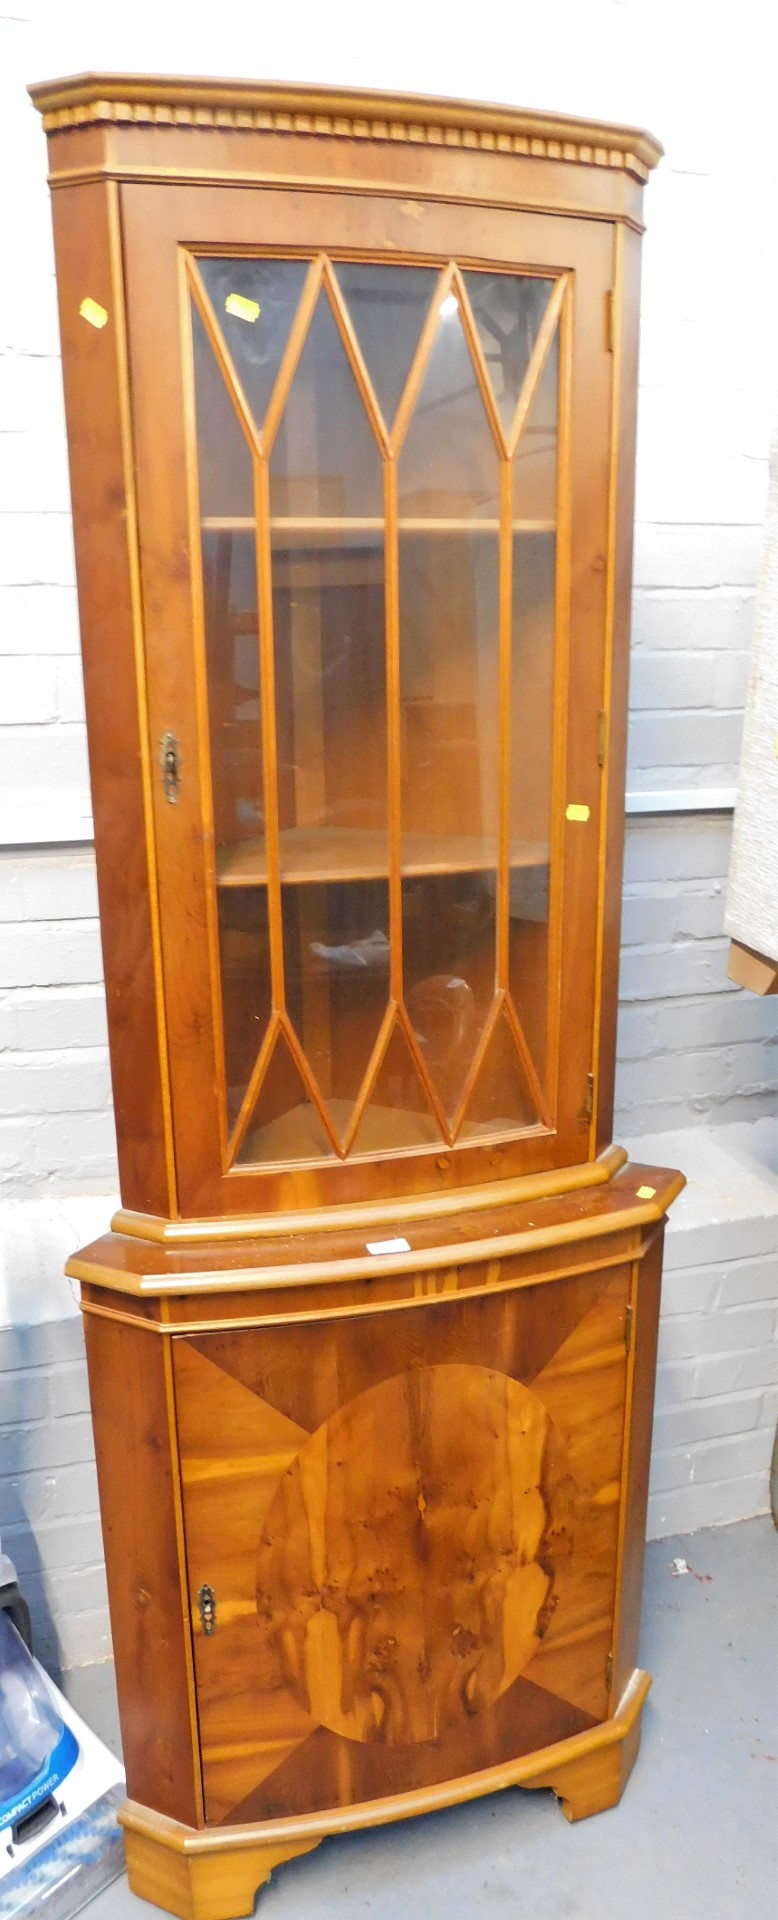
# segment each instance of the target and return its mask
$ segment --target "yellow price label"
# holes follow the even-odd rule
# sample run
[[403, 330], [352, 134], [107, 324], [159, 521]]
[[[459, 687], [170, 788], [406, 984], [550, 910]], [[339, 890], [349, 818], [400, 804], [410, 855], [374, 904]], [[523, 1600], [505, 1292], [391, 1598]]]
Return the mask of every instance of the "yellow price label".
[[590, 814], [590, 809], [588, 805], [579, 803], [569, 803], [566, 809], [566, 817], [568, 821], [577, 822], [585, 822], [589, 820]]
[[108, 322], [108, 312], [101, 304], [90, 297], [86, 297], [82, 300], [79, 310], [79, 315], [98, 330], [103, 328]]
[[258, 302], [234, 292], [227, 295], [225, 302], [225, 311], [229, 314], [250, 323], [255, 323], [260, 314], [261, 308]]

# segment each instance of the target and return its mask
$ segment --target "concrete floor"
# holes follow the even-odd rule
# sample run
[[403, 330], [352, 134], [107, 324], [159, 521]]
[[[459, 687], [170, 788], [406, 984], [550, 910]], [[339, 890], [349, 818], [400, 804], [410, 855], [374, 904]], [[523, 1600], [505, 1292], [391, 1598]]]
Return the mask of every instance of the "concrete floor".
[[[778, 1542], [771, 1521], [761, 1519], [650, 1544], [648, 1549], [641, 1658], [655, 1678], [644, 1714], [642, 1750], [620, 1808], [570, 1827], [552, 1794], [511, 1792], [390, 1828], [326, 1841], [313, 1853], [278, 1870], [258, 1900], [258, 1920], [411, 1920], [422, 1911], [426, 1920], [499, 1920], [735, 1920], [778, 1920], [778, 1640], [776, 1629]], [[118, 1736], [111, 1667], [74, 1670], [68, 1677], [73, 1702], [112, 1745]], [[87, 1920], [150, 1920], [159, 1910], [135, 1898], [122, 1880], [98, 1897], [87, 1910]], [[683, 1555], [698, 1576], [672, 1576], [670, 1562]]]

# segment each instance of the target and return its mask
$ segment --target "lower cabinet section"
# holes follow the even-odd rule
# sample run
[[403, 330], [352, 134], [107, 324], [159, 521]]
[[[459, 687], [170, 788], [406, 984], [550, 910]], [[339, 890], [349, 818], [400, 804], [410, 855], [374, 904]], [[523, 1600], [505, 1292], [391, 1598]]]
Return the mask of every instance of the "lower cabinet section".
[[271, 1870], [330, 1835], [423, 1813], [510, 1786], [552, 1787], [572, 1820], [616, 1804], [635, 1758], [648, 1679], [637, 1660], [664, 1213], [683, 1182], [665, 1170], [621, 1166], [621, 1154], [590, 1186], [407, 1224], [418, 1245], [383, 1265], [364, 1248], [364, 1226], [182, 1250], [112, 1234], [72, 1260], [82, 1291], [128, 1798], [123, 1817], [132, 1887], [185, 1920], [238, 1920]]
[[488, 1769], [593, 1729], [608, 1713], [618, 1559], [631, 1271], [628, 1265], [459, 1300], [454, 1292], [410, 1306], [298, 1324], [176, 1337], [172, 1352], [206, 1821], [242, 1823], [320, 1812], [430, 1787]]

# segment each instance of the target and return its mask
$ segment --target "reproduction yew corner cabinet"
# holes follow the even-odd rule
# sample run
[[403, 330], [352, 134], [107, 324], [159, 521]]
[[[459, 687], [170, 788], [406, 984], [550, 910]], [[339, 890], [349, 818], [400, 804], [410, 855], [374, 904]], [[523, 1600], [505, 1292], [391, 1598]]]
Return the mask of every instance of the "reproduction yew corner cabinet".
[[510, 1785], [553, 1787], [572, 1819], [615, 1804], [634, 1760], [648, 1679], [636, 1663], [663, 1223], [681, 1177], [627, 1163], [611, 1139], [620, 890], [642, 186], [661, 149], [642, 132], [493, 107], [272, 85], [95, 76], [33, 87], [49, 141], [104, 957], [123, 1203], [107, 1235], [69, 1263], [82, 1288], [129, 1801], [122, 1816], [135, 1891], [191, 1920], [245, 1915], [272, 1867], [333, 1834], [445, 1806]]

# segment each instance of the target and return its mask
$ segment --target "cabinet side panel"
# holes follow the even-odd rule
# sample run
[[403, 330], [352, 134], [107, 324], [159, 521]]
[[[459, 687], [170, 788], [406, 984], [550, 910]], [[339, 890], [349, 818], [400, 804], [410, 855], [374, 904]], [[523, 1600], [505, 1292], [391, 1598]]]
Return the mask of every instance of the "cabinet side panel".
[[[134, 591], [134, 511], [127, 423], [129, 404], [124, 357], [121, 271], [114, 185], [92, 183], [56, 191], [53, 198], [57, 275], [101, 925], [122, 1199], [128, 1206], [165, 1215], [175, 1211], [171, 1155], [167, 1146], [163, 1052], [163, 1018], [155, 960], [154, 926], [156, 882], [147, 841], [143, 788], [147, 742], [138, 672], [141, 656]], [[91, 325], [78, 311], [87, 296], [109, 316], [102, 326]]]
[[195, 1741], [191, 1681], [191, 1647], [183, 1610], [176, 1504], [176, 1473], [166, 1377], [169, 1355], [160, 1336], [86, 1312], [85, 1327], [91, 1399], [123, 1745], [130, 1798], [189, 1825], [200, 1818], [200, 1780]]
[[632, 579], [641, 244], [639, 236], [622, 225], [614, 227], [613, 342], [614, 357], [607, 644], [602, 704], [607, 717], [607, 736], [602, 853], [603, 884], [597, 989], [595, 1142], [592, 1151], [597, 1154], [612, 1140], [624, 832], [624, 807]]
[[637, 1663], [652, 1430], [664, 1234], [662, 1224], [636, 1269], [637, 1278], [633, 1290], [633, 1326], [634, 1360], [630, 1422], [625, 1477], [621, 1493], [625, 1508], [620, 1588], [614, 1649], [613, 1700], [616, 1704], [631, 1673]]

